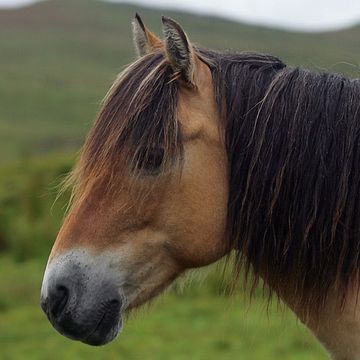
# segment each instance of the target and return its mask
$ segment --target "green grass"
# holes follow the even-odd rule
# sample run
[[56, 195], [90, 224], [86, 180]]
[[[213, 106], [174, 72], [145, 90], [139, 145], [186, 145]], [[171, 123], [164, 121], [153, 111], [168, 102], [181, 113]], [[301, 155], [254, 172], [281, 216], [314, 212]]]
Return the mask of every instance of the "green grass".
[[182, 292], [176, 287], [169, 291], [153, 304], [149, 310], [142, 310], [126, 319], [124, 332], [112, 343], [104, 347], [95, 348], [64, 338], [53, 329], [38, 305], [41, 280], [46, 261], [37, 259], [20, 263], [7, 256], [0, 258], [0, 274], [7, 274], [0, 279], [0, 339], [1, 359], [60, 359], [84, 359], [89, 358], [104, 359], [145, 359], [149, 360], [212, 359], [266, 359], [319, 360], [326, 359], [325, 353], [313, 337], [295, 318], [289, 311], [279, 311], [276, 304], [272, 304], [268, 312], [261, 297], [257, 294], [251, 304], [240, 294], [230, 297], [220, 294], [217, 290], [220, 280], [214, 272], [209, 273], [208, 280], [191, 282]]

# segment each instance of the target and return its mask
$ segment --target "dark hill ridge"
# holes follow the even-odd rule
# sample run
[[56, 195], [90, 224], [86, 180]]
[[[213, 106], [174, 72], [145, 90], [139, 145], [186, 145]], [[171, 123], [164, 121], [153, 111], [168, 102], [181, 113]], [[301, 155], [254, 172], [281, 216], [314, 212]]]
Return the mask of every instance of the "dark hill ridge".
[[136, 11], [140, 12], [147, 25], [157, 32], [161, 32], [161, 15], [165, 14], [179, 20], [194, 42], [217, 49], [252, 50], [273, 54], [292, 64], [338, 72], [343, 72], [352, 77], [360, 77], [360, 26], [336, 32], [310, 34], [290, 32], [242, 24], [213, 17], [203, 17], [179, 12], [141, 8], [131, 5], [107, 3], [90, 0], [51, 0], [15, 10], [0, 10], [0, 160], [13, 158], [22, 153], [37, 152], [77, 147], [81, 141], [95, 115], [100, 100], [115, 76], [125, 64], [134, 58], [130, 23]]

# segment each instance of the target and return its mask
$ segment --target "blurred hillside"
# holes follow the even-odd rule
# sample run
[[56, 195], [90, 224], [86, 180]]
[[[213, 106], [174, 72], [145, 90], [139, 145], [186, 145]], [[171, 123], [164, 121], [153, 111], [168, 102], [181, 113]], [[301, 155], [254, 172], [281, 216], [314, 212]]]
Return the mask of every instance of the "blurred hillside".
[[337, 32], [319, 34], [295, 33], [246, 25], [221, 19], [197, 16], [178, 12], [150, 10], [129, 5], [105, 3], [91, 0], [53, 0], [14, 10], [0, 10], [0, 162], [56, 151], [73, 150], [79, 147], [95, 116], [99, 103], [118, 72], [134, 58], [130, 23], [136, 11], [140, 12], [147, 25], [161, 34], [160, 17], [164, 13], [180, 21], [193, 41], [199, 44], [217, 49], [252, 50], [276, 55], [290, 64], [300, 64], [308, 67], [344, 73], [353, 77], [359, 77], [360, 41], [360, 27]]

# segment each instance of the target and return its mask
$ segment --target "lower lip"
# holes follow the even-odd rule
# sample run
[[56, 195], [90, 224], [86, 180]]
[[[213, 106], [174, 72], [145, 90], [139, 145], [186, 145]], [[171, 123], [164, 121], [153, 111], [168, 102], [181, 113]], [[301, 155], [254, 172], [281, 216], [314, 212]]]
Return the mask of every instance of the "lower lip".
[[98, 346], [107, 344], [111, 341], [117, 336], [120, 331], [122, 327], [122, 318], [119, 311], [114, 310], [110, 310], [105, 312], [101, 319], [94, 330], [84, 339], [83, 338], [82, 342], [90, 345]]

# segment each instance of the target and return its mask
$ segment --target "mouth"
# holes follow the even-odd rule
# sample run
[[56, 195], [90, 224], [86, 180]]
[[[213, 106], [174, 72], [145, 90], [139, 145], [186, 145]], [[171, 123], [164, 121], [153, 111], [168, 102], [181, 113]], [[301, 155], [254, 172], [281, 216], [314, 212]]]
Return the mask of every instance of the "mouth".
[[99, 321], [93, 330], [83, 339], [81, 341], [86, 344], [95, 346], [99, 346], [104, 345], [110, 342], [115, 339], [120, 332], [122, 328], [123, 322], [120, 309], [120, 305], [118, 301], [113, 301], [105, 307], [107, 308], [103, 313]]

